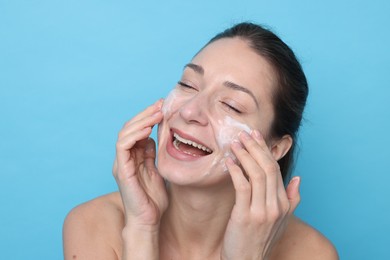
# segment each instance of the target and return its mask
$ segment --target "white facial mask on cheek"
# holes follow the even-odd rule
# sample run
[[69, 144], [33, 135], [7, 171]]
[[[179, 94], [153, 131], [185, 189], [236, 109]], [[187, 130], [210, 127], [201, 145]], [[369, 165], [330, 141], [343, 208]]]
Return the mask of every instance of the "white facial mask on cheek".
[[164, 117], [168, 118], [171, 115], [172, 111], [172, 105], [175, 100], [177, 97], [177, 90], [175, 89], [173, 89], [164, 100], [162, 108], [162, 112], [164, 116]]
[[[230, 148], [230, 146], [234, 140], [238, 140], [238, 135], [241, 131], [245, 131], [250, 134], [251, 128], [247, 125], [240, 122], [226, 115], [225, 118], [221, 120], [221, 119], [216, 122], [219, 124], [219, 132], [216, 137], [217, 142], [220, 149], [224, 151], [224, 159], [220, 160], [220, 164], [221, 163], [225, 172], [228, 170], [225, 164], [225, 158], [230, 157], [234, 160], [237, 160]], [[212, 163], [214, 164], [217, 162], [215, 161]]]
[[[162, 136], [166, 136], [168, 135], [167, 130], [169, 130], [163, 127], [162, 127], [164, 123], [172, 114], [172, 106], [174, 102], [177, 97], [176, 89], [173, 89], [167, 96], [164, 100], [163, 105], [161, 110], [163, 114], [163, 119], [159, 125], [159, 129], [158, 138], [160, 138]], [[161, 143], [159, 140], [158, 145], [160, 146], [158, 147], [160, 151], [160, 148]], [[163, 129], [165, 130], [160, 130]]]

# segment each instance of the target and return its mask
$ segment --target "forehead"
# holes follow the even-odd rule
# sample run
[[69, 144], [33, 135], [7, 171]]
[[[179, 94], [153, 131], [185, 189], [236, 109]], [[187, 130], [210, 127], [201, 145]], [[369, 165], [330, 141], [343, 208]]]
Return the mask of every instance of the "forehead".
[[204, 68], [204, 77], [219, 78], [222, 80], [228, 80], [250, 89], [259, 99], [263, 103], [271, 97], [273, 89], [276, 85], [276, 79], [274, 71], [271, 65], [266, 59], [255, 52], [248, 44], [249, 43], [237, 37], [235, 38], [222, 38], [208, 45], [204, 48], [193, 58], [192, 63], [200, 65]]

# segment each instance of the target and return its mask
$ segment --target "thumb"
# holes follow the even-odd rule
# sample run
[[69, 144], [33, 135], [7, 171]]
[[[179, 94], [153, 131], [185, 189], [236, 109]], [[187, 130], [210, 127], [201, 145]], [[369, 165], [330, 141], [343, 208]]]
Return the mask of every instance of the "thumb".
[[292, 178], [286, 189], [287, 196], [290, 203], [290, 208], [289, 213], [292, 214], [296, 208], [300, 201], [300, 195], [299, 188], [301, 180], [299, 176], [296, 176]]
[[155, 146], [155, 142], [152, 138], [148, 138], [146, 142], [144, 153], [145, 164], [146, 168], [150, 169], [154, 169], [155, 167], [156, 150]]

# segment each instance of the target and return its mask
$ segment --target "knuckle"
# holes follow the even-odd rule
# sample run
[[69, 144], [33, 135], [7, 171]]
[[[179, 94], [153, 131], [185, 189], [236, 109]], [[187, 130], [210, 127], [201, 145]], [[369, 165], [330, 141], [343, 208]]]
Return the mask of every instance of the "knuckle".
[[129, 179], [132, 174], [132, 171], [129, 171], [125, 169], [120, 169], [122, 170], [118, 170], [115, 176], [115, 180], [116, 178], [117, 182], [121, 182], [122, 183]]
[[116, 150], [119, 151], [124, 150], [126, 148], [126, 144], [124, 142], [118, 141], [116, 144]]
[[133, 120], [130, 120], [124, 123], [122, 128], [126, 128], [132, 124]]
[[268, 214], [268, 220], [271, 221], [275, 221], [279, 219], [283, 215], [281, 209], [278, 207], [271, 207], [273, 208], [269, 209]]
[[122, 143], [118, 141], [116, 144], [116, 150], [121, 150], [123, 145]]
[[252, 176], [250, 176], [251, 180], [255, 182], [263, 182], [265, 179], [266, 178], [264, 174], [260, 172], [260, 173], [255, 174]]
[[120, 131], [117, 136], [118, 141], [119, 140], [123, 138], [124, 136], [124, 135], [123, 131]]
[[243, 214], [242, 212], [238, 214], [232, 214], [232, 219], [238, 223], [242, 225], [243, 225], [247, 226], [246, 225], [250, 224], [250, 222], [251, 222], [249, 217], [248, 214]]
[[241, 183], [237, 186], [236, 190], [241, 193], [249, 193], [251, 190], [249, 183]]
[[271, 174], [275, 174], [279, 172], [280, 172], [280, 168], [278, 163], [270, 163], [265, 166], [265, 170], [266, 172]]
[[254, 218], [256, 222], [261, 224], [262, 223], [266, 223], [267, 221], [267, 217], [265, 213], [265, 211], [261, 210], [262, 211], [259, 210], [255, 211], [253, 213]]
[[255, 149], [257, 147], [257, 143], [252, 139], [251, 140], [247, 140], [247, 142], [246, 146], [250, 149]]

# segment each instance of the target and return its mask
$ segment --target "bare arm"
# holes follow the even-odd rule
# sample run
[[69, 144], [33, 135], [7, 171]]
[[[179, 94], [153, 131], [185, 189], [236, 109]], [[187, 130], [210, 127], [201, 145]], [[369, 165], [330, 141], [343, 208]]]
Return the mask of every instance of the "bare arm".
[[122, 255], [124, 260], [135, 259], [159, 259], [159, 237], [158, 230], [151, 230], [147, 229], [145, 230], [141, 230], [137, 228], [129, 228], [127, 225], [122, 232], [123, 243], [124, 243]]
[[123, 247], [122, 251], [123, 260], [136, 259], [159, 259], [159, 233], [160, 219], [168, 204], [168, 199], [164, 181], [159, 174], [155, 165], [156, 153], [155, 143], [153, 139], [149, 138], [153, 126], [161, 122], [163, 116], [161, 111], [162, 101], [160, 100], [127, 122], [118, 135], [118, 140], [116, 146], [116, 156], [113, 168], [113, 174], [118, 185], [123, 205], [125, 221], [121, 236], [123, 240]]
[[[119, 188], [122, 207], [120, 214], [116, 208], [110, 208], [112, 204], [107, 201], [97, 199], [79, 206], [71, 211], [65, 220], [63, 232], [64, 250], [65, 259], [158, 259], [158, 234], [160, 218], [167, 205], [167, 197], [164, 183], [155, 166], [155, 160], [156, 154], [154, 141], [149, 138], [153, 126], [162, 120], [161, 106], [163, 102], [159, 101], [149, 107], [125, 124], [118, 136], [116, 147], [117, 154], [114, 162], [113, 173]], [[116, 215], [121, 215], [121, 219], [117, 219]]]

